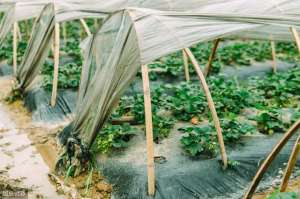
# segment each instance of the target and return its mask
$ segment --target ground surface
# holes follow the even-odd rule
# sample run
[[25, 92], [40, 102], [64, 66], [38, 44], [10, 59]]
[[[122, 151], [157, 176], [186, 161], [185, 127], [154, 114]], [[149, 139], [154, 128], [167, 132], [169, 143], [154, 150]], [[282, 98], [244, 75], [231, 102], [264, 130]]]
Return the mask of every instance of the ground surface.
[[13, 82], [11, 78], [7, 77], [0, 77], [0, 84], [1, 88], [0, 93], [0, 191], [4, 191], [3, 194], [28, 194], [29, 198], [47, 198], [51, 199], [68, 198], [82, 198], [88, 196], [88, 198], [108, 198], [112, 189], [111, 185], [107, 184], [99, 174], [93, 173], [93, 182], [87, 190], [85, 184], [87, 179], [87, 175], [80, 176], [75, 179], [71, 178], [57, 177], [52, 172], [59, 153], [59, 148], [56, 139], [57, 132], [62, 128], [65, 122], [56, 125], [43, 123], [32, 123], [31, 114], [24, 108], [21, 101], [17, 101], [11, 104], [7, 103], [5, 99], [11, 89]]
[[[23, 106], [21, 100], [11, 104], [7, 104], [4, 100], [5, 96], [9, 93], [13, 83], [11, 79], [7, 77], [0, 77], [0, 84], [1, 88], [0, 95], [0, 189], [5, 190], [19, 191], [21, 193], [28, 193], [31, 198], [81, 198], [79, 195], [85, 192], [85, 186], [86, 176], [81, 176], [75, 180], [70, 179], [69, 183], [64, 184], [64, 179], [52, 175], [49, 180], [48, 174], [52, 169], [58, 154], [58, 148], [55, 137], [58, 131], [64, 123], [60, 125], [51, 125], [32, 123], [31, 116]], [[111, 185], [108, 185], [100, 176], [93, 176], [94, 182], [92, 185], [93, 190], [89, 191], [93, 194], [92, 198], [109, 198], [109, 194], [112, 190]], [[298, 191], [300, 186], [300, 178], [292, 181], [289, 190]], [[272, 189], [265, 192], [257, 194], [254, 198], [259, 199], [265, 198]], [[142, 165], [145, 161], [140, 159]], [[132, 160], [136, 159], [132, 156]]]

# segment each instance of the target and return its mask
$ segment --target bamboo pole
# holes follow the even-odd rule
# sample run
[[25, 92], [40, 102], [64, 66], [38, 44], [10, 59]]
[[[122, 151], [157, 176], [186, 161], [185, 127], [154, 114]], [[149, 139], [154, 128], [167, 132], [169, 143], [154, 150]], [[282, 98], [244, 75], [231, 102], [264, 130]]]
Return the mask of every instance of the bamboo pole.
[[20, 28], [18, 24], [18, 22], [16, 22], [17, 26], [17, 33], [20, 41], [21, 39], [22, 41], [22, 36]]
[[52, 91], [51, 102], [51, 106], [54, 107], [56, 103], [57, 93], [58, 80], [59, 62], [59, 54], [60, 36], [60, 27], [59, 23], [57, 23], [55, 24], [54, 41], [54, 69], [53, 80]]
[[277, 71], [276, 57], [276, 53], [275, 40], [274, 42], [273, 37], [271, 34], [270, 39], [270, 41], [272, 53], [272, 65], [273, 73], [276, 73]]
[[67, 32], [66, 23], [68, 22], [63, 22], [62, 27], [62, 31], [64, 44], [68, 43], [67, 42]]
[[29, 39], [30, 35], [30, 20], [25, 20], [25, 35], [26, 39]]
[[84, 29], [88, 36], [91, 36], [91, 32], [88, 26], [84, 20], [85, 19], [80, 19], [80, 21]]
[[208, 76], [209, 72], [210, 74], [212, 63], [214, 59], [216, 52], [217, 49], [220, 41], [220, 39], [216, 39], [214, 42], [213, 48], [210, 55], [208, 62], [205, 68], [205, 72], [204, 73], [205, 77]]
[[147, 148], [147, 163], [148, 183], [148, 195], [153, 196], [155, 192], [155, 178], [154, 163], [154, 159], [153, 138], [152, 114], [151, 103], [150, 86], [149, 82], [148, 69], [147, 65], [142, 65], [142, 73], [143, 85], [144, 97], [145, 117], [146, 132]]
[[288, 185], [288, 182], [291, 175], [293, 169], [296, 163], [298, 155], [299, 155], [300, 149], [300, 136], [299, 136], [296, 141], [291, 154], [289, 159], [287, 167], [283, 177], [283, 179], [281, 183], [280, 190], [281, 192], [285, 192]]
[[184, 50], [187, 55], [190, 59], [198, 76], [200, 80], [206, 96], [208, 103], [209, 108], [211, 112], [213, 120], [217, 133], [218, 141], [220, 146], [220, 150], [224, 168], [227, 168], [228, 161], [224, 142], [223, 138], [222, 131], [220, 124], [219, 118], [218, 118], [214, 103], [210, 92], [204, 76], [198, 63], [196, 59], [190, 50], [191, 49], [185, 48]]
[[272, 162], [288, 141], [297, 131], [300, 127], [300, 118], [296, 123], [295, 122], [291, 128], [287, 131], [281, 139], [272, 150], [271, 152], [260, 167], [252, 181], [250, 186], [248, 190], [244, 196], [243, 199], [251, 199], [256, 189], [264, 174], [270, 166]]
[[297, 30], [293, 27], [291, 27], [290, 30], [292, 33], [296, 43], [298, 50], [300, 56], [300, 38]]
[[97, 30], [99, 25], [98, 23], [98, 19], [96, 18], [94, 18], [94, 30]]
[[18, 39], [17, 32], [18, 26], [17, 22], [14, 22], [13, 27], [13, 72], [16, 77], [17, 73], [17, 47]]
[[185, 78], [188, 83], [190, 81], [189, 68], [188, 62], [188, 58], [184, 50], [182, 51], [183, 57], [184, 68], [185, 74]]

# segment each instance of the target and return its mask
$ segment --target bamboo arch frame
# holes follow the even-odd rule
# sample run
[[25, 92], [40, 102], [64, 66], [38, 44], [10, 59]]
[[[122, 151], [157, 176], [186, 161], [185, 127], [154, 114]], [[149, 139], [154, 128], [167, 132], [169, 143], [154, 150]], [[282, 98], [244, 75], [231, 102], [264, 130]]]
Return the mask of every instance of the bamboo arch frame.
[[[243, 199], [251, 199], [260, 181], [272, 162], [288, 141], [296, 132], [300, 127], [300, 118], [296, 123], [295, 122], [291, 128], [286, 132], [282, 138], [273, 149], [260, 167], [253, 179], [248, 190], [247, 191], [244, 196]], [[296, 145], [298, 144], [298, 139], [297, 142], [296, 142], [288, 164], [287, 170], [284, 176], [284, 179], [281, 185], [281, 190], [285, 190], [285, 186], [286, 186], [290, 171], [293, 166], [293, 155], [294, 157], [296, 152], [297, 153]], [[294, 27], [290, 27], [290, 30], [295, 41], [298, 49], [299, 54], [300, 56], [300, 38], [298, 32]]]
[[[148, 188], [148, 194], [152, 197], [155, 193], [155, 176], [154, 159], [153, 136], [152, 112], [151, 105], [151, 96], [149, 78], [148, 73], [148, 69], [147, 65], [142, 65], [142, 77], [143, 83], [144, 101], [145, 117], [146, 133], [147, 155], [147, 166]], [[188, 58], [190, 59], [199, 78], [205, 94], [207, 99], [209, 108], [211, 112], [213, 120], [217, 133], [218, 141], [220, 146], [221, 156], [223, 163], [223, 169], [227, 168], [228, 161], [224, 142], [221, 128], [219, 118], [218, 118], [214, 103], [204, 76], [198, 63], [196, 59], [188, 47], [183, 50], [183, 53], [187, 56], [186, 59]]]
[[243, 198], [244, 199], [251, 199], [257, 187], [263, 176], [267, 170], [270, 166], [272, 162], [288, 141], [296, 132], [300, 127], [300, 118], [284, 135], [282, 138], [276, 145], [268, 156], [260, 167], [253, 180], [249, 188]]

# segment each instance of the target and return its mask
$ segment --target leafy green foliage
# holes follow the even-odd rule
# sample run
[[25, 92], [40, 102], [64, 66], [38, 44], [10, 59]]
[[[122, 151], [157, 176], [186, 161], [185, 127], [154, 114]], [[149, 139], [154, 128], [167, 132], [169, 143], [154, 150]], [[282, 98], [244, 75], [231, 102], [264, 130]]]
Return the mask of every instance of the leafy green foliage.
[[175, 121], [171, 118], [159, 116], [155, 115], [154, 117], [153, 115], [153, 138], [156, 143], [158, 143], [164, 138], [168, 137], [172, 128], [173, 128], [174, 124]]
[[199, 116], [205, 112], [207, 105], [206, 99], [202, 90], [198, 84], [184, 83], [179, 84], [181, 85], [176, 86], [173, 88], [174, 96], [171, 97], [171, 105], [170, 105], [173, 113], [176, 118], [183, 121], [189, 121], [191, 118]]
[[[80, 81], [81, 67], [74, 63], [68, 63], [59, 67], [59, 73], [58, 84], [60, 88], [78, 88]], [[52, 89], [53, 73], [53, 63], [49, 61], [47, 61], [42, 71], [43, 74], [49, 74], [44, 76], [43, 81], [43, 86], [47, 89]]]
[[[170, 132], [173, 127], [175, 122], [172, 118], [160, 115], [158, 114], [162, 110], [166, 110], [170, 109], [169, 97], [166, 93], [166, 86], [161, 86], [156, 88], [151, 92], [152, 108], [153, 137], [154, 141], [158, 143], [164, 138], [168, 136]], [[118, 107], [113, 114], [113, 117], [120, 117], [124, 115], [133, 115], [138, 124], [143, 124], [145, 123], [144, 100], [144, 95], [139, 93], [132, 96], [124, 96], [121, 100]]]
[[276, 190], [273, 192], [268, 196], [267, 195], [267, 199], [296, 199], [298, 198], [298, 194], [295, 192], [281, 192], [278, 190]]
[[[181, 139], [181, 143], [185, 151], [191, 156], [196, 156], [202, 153], [212, 155], [216, 153], [218, 140], [217, 139], [215, 128], [210, 123], [210, 125], [199, 127], [195, 126], [193, 127], [186, 127], [178, 129], [184, 133]], [[221, 124], [224, 141], [228, 143], [233, 143], [239, 141], [240, 137], [247, 134], [251, 134], [255, 132], [255, 127], [249, 123], [240, 122], [235, 118], [230, 119], [228, 118], [224, 118], [220, 120]]]
[[252, 134], [254, 133], [256, 129], [255, 126], [245, 122], [241, 122], [239, 121], [235, 118], [223, 118], [219, 121], [221, 122], [222, 131], [224, 139], [225, 142], [229, 143], [233, 143], [238, 141], [239, 139], [240, 141], [241, 136], [248, 134]]
[[296, 67], [284, 73], [269, 74], [266, 78], [253, 78], [250, 82], [250, 86], [253, 91], [255, 91], [264, 98], [269, 100], [265, 102], [273, 105], [271, 106], [285, 107], [289, 106], [289, 105], [294, 103], [295, 98], [293, 97], [296, 95], [300, 95], [299, 89], [300, 89], [300, 67]]
[[149, 68], [159, 68], [163, 69], [169, 74], [173, 76], [176, 76], [180, 74], [183, 70], [183, 63], [182, 54], [181, 52], [177, 52], [175, 53], [170, 55], [162, 58], [149, 64]]
[[210, 77], [208, 82], [210, 86], [210, 90], [211, 90], [214, 101], [216, 104], [216, 109], [219, 114], [224, 115], [232, 113], [238, 114], [243, 108], [251, 106], [254, 102], [255, 98], [256, 97], [252, 95], [247, 87], [238, 85], [238, 82], [233, 79], [226, 78], [223, 76], [216, 76], [214, 77]]
[[264, 134], [272, 134], [275, 132], [282, 132], [287, 129], [286, 128], [287, 125], [285, 124], [284, 123], [281, 118], [281, 113], [274, 109], [270, 109], [272, 110], [262, 112], [254, 118], [257, 122], [257, 127], [259, 131], [260, 132]]
[[128, 146], [128, 143], [131, 137], [135, 135], [134, 129], [128, 124], [119, 125], [115, 125], [107, 124], [98, 135], [95, 141], [95, 143], [96, 151], [104, 153], [106, 153], [113, 148], [124, 148]]
[[[80, 47], [80, 31], [81, 27], [80, 23], [76, 21], [77, 22], [71, 23], [66, 23], [68, 38], [65, 43], [61, 47], [60, 51], [62, 52], [59, 69], [58, 84], [58, 88], [78, 88], [80, 83], [81, 70], [82, 66], [82, 55]], [[53, 68], [54, 68], [52, 60], [47, 60], [42, 70], [43, 80], [43, 86], [47, 89], [52, 89], [53, 72]]]
[[204, 127], [186, 127], [178, 129], [183, 132], [185, 132], [184, 133], [180, 141], [184, 149], [187, 153], [188, 155], [192, 156], [196, 156], [200, 154], [207, 154], [212, 156], [216, 154], [217, 148], [216, 135], [209, 125]]
[[228, 159], [228, 168], [235, 169], [240, 165], [240, 162], [233, 160]]
[[[247, 40], [223, 40], [219, 45], [216, 54], [215, 59], [212, 64], [212, 73], [218, 73], [223, 66], [250, 65], [255, 61], [260, 61], [260, 62], [272, 59], [271, 52], [271, 46], [269, 41]], [[183, 73], [183, 69], [182, 52], [177, 52], [163, 58], [157, 60], [148, 66], [152, 68], [160, 68], [165, 70], [168, 75], [177, 76]], [[276, 42], [276, 50], [278, 59], [291, 62], [299, 61], [298, 52], [295, 44], [290, 42]], [[212, 42], [208, 42], [195, 45], [191, 49], [196, 58], [200, 65], [205, 65], [209, 57], [213, 46]]]

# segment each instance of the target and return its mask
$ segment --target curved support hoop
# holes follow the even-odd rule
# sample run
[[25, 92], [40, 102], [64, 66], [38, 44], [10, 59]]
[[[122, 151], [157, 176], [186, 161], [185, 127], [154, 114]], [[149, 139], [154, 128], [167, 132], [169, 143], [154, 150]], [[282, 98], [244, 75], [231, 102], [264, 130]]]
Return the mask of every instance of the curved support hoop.
[[209, 74], [211, 70], [213, 60], [214, 60], [217, 49], [220, 42], [220, 39], [216, 39], [214, 42], [213, 48], [210, 55], [207, 65], [206, 65], [204, 73], [204, 74], [206, 78]]
[[84, 29], [88, 36], [91, 36], [92, 34], [89, 28], [84, 19], [80, 19], [80, 21]]
[[287, 165], [286, 170], [284, 174], [283, 179], [281, 184], [280, 189], [281, 192], [285, 192], [288, 185], [288, 182], [291, 175], [294, 167], [296, 163], [298, 155], [299, 155], [300, 149], [300, 135], [299, 135], [295, 143]]
[[286, 132], [282, 138], [273, 149], [271, 152], [260, 167], [255, 176], [247, 192], [244, 196], [243, 199], [251, 199], [256, 189], [264, 174], [270, 166], [272, 162], [288, 141], [296, 132], [300, 127], [300, 119], [295, 123], [294, 123], [292, 127]]
[[217, 135], [220, 147], [222, 162], [223, 160], [223, 167], [226, 168], [228, 163], [226, 151], [221, 128], [219, 118], [218, 118], [214, 103], [210, 92], [204, 76], [198, 63], [196, 59], [190, 50], [191, 49], [185, 48], [184, 51], [187, 54], [191, 61], [198, 76], [200, 80], [205, 94], [207, 99], [209, 108], [211, 112], [213, 120], [217, 133]]
[[189, 82], [190, 80], [189, 69], [189, 65], [187, 56], [184, 50], [182, 51], [183, 57], [184, 69], [186, 82]]

